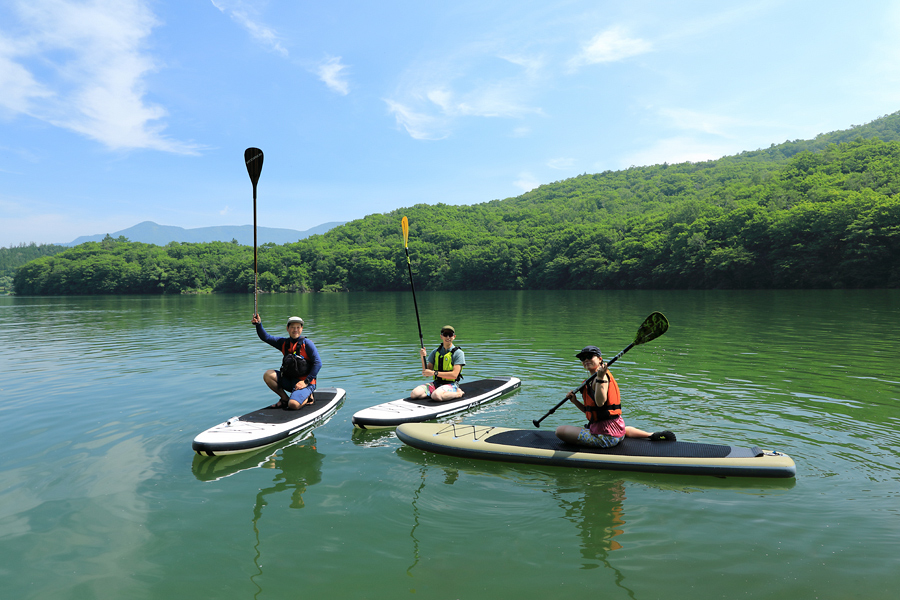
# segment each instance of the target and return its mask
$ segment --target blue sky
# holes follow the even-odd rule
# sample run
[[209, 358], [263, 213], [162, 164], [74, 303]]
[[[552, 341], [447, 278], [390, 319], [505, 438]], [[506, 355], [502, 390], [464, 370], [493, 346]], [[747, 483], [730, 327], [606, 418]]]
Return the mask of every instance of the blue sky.
[[252, 223], [252, 188], [241, 157], [248, 146], [263, 148], [265, 161], [258, 189], [258, 225], [302, 230], [324, 222], [350, 220], [419, 203], [471, 204], [515, 196], [537, 186], [577, 175], [640, 165], [706, 160], [862, 124], [900, 109], [900, 2], [764, 1], [455, 1], [312, 2], [259, 0], [5, 0], [0, 3], [0, 245], [70, 242], [79, 236], [119, 231], [145, 220], [188, 228]]

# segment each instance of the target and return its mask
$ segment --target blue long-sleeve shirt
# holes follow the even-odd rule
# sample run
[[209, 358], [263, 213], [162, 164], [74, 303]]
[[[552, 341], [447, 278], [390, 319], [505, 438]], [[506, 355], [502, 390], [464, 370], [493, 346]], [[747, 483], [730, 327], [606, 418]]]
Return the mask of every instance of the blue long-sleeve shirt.
[[[314, 381], [322, 366], [322, 362], [315, 345], [309, 338], [304, 338], [307, 351], [307, 356], [312, 364], [311, 370], [305, 378], [308, 381]], [[276, 337], [267, 333], [261, 323], [257, 323], [256, 328], [257, 334], [260, 339], [282, 352], [285, 342], [292, 343], [296, 340], [288, 337]]]

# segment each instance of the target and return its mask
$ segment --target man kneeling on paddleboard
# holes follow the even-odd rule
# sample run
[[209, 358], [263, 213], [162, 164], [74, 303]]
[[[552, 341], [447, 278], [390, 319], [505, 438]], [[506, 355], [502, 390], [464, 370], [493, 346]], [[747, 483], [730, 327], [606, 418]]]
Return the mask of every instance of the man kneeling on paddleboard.
[[280, 350], [283, 355], [283, 362], [280, 370], [269, 369], [264, 374], [264, 380], [267, 386], [279, 396], [280, 400], [272, 408], [284, 408], [290, 410], [296, 410], [307, 404], [312, 404], [314, 400], [312, 395], [316, 385], [316, 377], [322, 365], [321, 359], [313, 342], [302, 335], [304, 323], [300, 317], [293, 316], [289, 318], [286, 326], [289, 338], [277, 338], [267, 333], [262, 325], [260, 315], [255, 313], [251, 321], [256, 327], [257, 334], [261, 340]]
[[584, 427], [565, 425], [557, 427], [556, 436], [562, 441], [577, 445], [605, 448], [617, 445], [626, 437], [635, 438], [648, 438], [653, 441], [675, 441], [676, 437], [671, 431], [649, 433], [630, 426], [625, 426], [622, 416], [619, 387], [603, 361], [600, 350], [595, 346], [588, 346], [576, 355], [584, 367], [595, 379], [582, 388], [583, 403], [578, 401], [574, 392], [570, 391], [566, 397], [587, 416], [589, 423]]
[[[422, 368], [422, 376], [434, 378], [431, 383], [418, 386], [411, 392], [411, 398], [416, 399], [430, 396], [432, 400], [441, 401], [456, 399], [463, 396], [464, 392], [459, 386], [458, 381], [462, 378], [461, 370], [465, 364], [465, 355], [461, 348], [454, 346], [455, 330], [452, 326], [448, 325], [441, 329], [442, 344], [430, 353], [427, 358], [427, 365]], [[421, 356], [425, 360], [426, 352], [424, 346], [421, 350]]]

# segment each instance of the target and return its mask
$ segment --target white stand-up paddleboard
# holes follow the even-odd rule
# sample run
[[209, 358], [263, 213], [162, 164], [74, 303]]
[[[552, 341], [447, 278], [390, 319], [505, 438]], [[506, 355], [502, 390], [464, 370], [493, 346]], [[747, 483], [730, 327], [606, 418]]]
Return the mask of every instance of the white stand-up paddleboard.
[[559, 440], [553, 431], [516, 429], [459, 424], [411, 423], [400, 425], [396, 431], [397, 437], [406, 444], [422, 450], [459, 457], [570, 467], [727, 477], [732, 476], [784, 478], [795, 477], [796, 469], [793, 460], [785, 454], [753, 448], [678, 441], [655, 441], [627, 438], [615, 447], [602, 449], [570, 445]]
[[306, 405], [298, 410], [288, 410], [281, 408], [264, 408], [238, 417], [234, 417], [201, 433], [194, 438], [192, 448], [197, 453], [206, 456], [212, 456], [253, 451], [276, 443], [287, 438], [309, 430], [327, 421], [339, 408], [345, 397], [345, 391], [340, 388], [317, 388], [313, 394], [315, 401], [313, 405]]
[[361, 410], [353, 415], [352, 420], [355, 427], [362, 429], [393, 428], [403, 423], [412, 423], [433, 420], [468, 409], [493, 400], [520, 387], [521, 381], [514, 377], [497, 377], [488, 379], [459, 384], [464, 393], [463, 397], [452, 400], [439, 402], [426, 398], [419, 399], [405, 398], [381, 404]]

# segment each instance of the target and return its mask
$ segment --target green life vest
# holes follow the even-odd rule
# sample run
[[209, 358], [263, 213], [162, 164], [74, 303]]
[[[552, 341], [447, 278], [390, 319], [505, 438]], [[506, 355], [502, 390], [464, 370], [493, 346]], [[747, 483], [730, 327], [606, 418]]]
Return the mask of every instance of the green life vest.
[[[450, 372], [453, 370], [452, 357], [454, 352], [462, 349], [457, 346], [452, 346], [450, 350], [445, 350], [442, 343], [436, 350], [434, 368], [435, 371], [446, 372]], [[462, 379], [461, 370], [459, 376], [455, 379], [446, 379], [436, 376], [434, 381], [435, 386], [444, 385]]]

